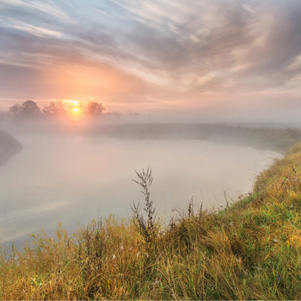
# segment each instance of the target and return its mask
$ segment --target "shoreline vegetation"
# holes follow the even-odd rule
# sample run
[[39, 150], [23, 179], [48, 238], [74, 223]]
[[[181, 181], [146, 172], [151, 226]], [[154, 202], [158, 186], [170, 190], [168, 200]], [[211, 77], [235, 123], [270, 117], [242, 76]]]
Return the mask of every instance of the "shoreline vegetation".
[[118, 125], [107, 125], [91, 128], [91, 132], [96, 135], [100, 135], [125, 139], [181, 139], [186, 140], [188, 139], [210, 141], [220, 143], [230, 143], [243, 146], [248, 146], [256, 148], [284, 152], [301, 140], [301, 129], [295, 128], [279, 128], [259, 127], [255, 125], [252, 127], [238, 125], [224, 124], [187, 123], [147, 123], [141, 124], [129, 123]]
[[[133, 216], [132, 220], [117, 219], [111, 216], [101, 221], [93, 220], [85, 227], [70, 235], [59, 226], [55, 237], [50, 237], [43, 232], [34, 236], [34, 246], [26, 245], [22, 251], [15, 250], [7, 256], [2, 249], [0, 260], [0, 299], [166, 299], [301, 299], [301, 144], [296, 144], [299, 138], [289, 130], [286, 136], [272, 135], [275, 147], [279, 144], [282, 151], [295, 144], [282, 158], [276, 160], [272, 166], [258, 176], [252, 193], [219, 211], [203, 210], [201, 205], [189, 203], [186, 211], [176, 215], [170, 221], [169, 225], [164, 227], [156, 217], [151, 197], [151, 187], [152, 177], [149, 169], [137, 173], [136, 183], [142, 188], [143, 196], [140, 207], [136, 204], [132, 206]], [[261, 142], [267, 142], [266, 135]]]
[[166, 140], [170, 139], [175, 140], [201, 140], [214, 142], [222, 144], [235, 144], [241, 146], [247, 146], [259, 149], [276, 151], [284, 153], [287, 150], [301, 140], [301, 128], [295, 127], [277, 127], [261, 126], [254, 124], [249, 126], [245, 125], [220, 124], [198, 123], [115, 123], [107, 123], [97, 119], [87, 123], [73, 123], [67, 124], [51, 121], [36, 121], [24, 120], [21, 122], [10, 123], [4, 126], [8, 132], [15, 132], [19, 135], [26, 134], [71, 134], [88, 136], [135, 140]]
[[5, 132], [0, 130], [0, 166], [4, 164], [9, 160], [11, 156], [15, 155], [21, 151], [23, 147], [22, 144], [15, 139], [10, 135]]

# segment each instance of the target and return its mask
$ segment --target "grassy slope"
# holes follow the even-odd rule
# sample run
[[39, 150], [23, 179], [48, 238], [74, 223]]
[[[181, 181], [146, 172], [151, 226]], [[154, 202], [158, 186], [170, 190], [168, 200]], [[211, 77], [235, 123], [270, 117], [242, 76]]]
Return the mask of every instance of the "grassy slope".
[[7, 299], [174, 299], [301, 299], [301, 144], [291, 149], [286, 155], [258, 177], [253, 193], [248, 197], [219, 212], [206, 212], [198, 209], [194, 214], [191, 205], [187, 214], [174, 219], [166, 230], [157, 226], [147, 229], [150, 235], [146, 235], [135, 221], [119, 221], [109, 218], [101, 224], [93, 220], [90, 225], [71, 236], [59, 228], [56, 239], [50, 238], [43, 234], [37, 237], [35, 246], [7, 258], [3, 255], [0, 261], [0, 298]]

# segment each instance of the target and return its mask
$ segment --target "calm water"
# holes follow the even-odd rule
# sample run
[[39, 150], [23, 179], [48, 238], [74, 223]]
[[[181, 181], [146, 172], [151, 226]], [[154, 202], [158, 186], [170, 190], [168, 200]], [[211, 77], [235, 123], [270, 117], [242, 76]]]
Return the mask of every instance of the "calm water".
[[0, 167], [0, 239], [2, 243], [23, 237], [35, 231], [45, 230], [51, 232], [61, 220], [64, 229], [72, 230], [94, 218], [106, 217], [111, 213], [119, 217], [131, 217], [130, 205], [134, 202], [143, 201], [139, 186], [132, 181], [135, 176], [135, 171], [150, 166], [153, 172], [154, 182], [150, 190], [159, 216], [166, 217], [170, 215], [172, 209], [184, 209], [192, 196], [197, 204], [203, 203], [207, 208], [225, 205], [224, 191], [235, 200], [239, 194], [251, 191], [256, 175], [270, 164], [277, 155], [273, 152], [256, 150], [248, 147], [243, 147], [191, 140], [141, 140], [121, 140], [96, 137], [37, 135], [16, 137], [25, 145], [23, 151], [10, 159], [6, 165]]

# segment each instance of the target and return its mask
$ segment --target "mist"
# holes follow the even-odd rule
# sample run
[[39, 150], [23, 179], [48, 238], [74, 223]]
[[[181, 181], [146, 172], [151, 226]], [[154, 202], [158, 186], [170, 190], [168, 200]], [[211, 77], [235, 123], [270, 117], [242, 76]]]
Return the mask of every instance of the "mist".
[[132, 180], [136, 171], [151, 167], [154, 179], [150, 194], [162, 220], [167, 220], [173, 209], [182, 210], [191, 199], [209, 209], [225, 206], [226, 202], [250, 191], [258, 174], [301, 138], [300, 109], [301, 42], [300, 37], [301, 4], [299, 0], [277, 1], [271, 0], [242, 2], [237, 0], [213, 2], [191, 0], [188, 6], [185, 1], [95, 1], [23, 0], [13, 1], [3, 0], [0, 4], [0, 154], [0, 215], [0, 242], [10, 242], [42, 229], [51, 233], [60, 221], [70, 231], [94, 218], [98, 219], [113, 214], [121, 218], [131, 216], [131, 203], [144, 201], [140, 189]]
[[144, 198], [140, 191], [140, 187], [134, 182], [135, 172], [150, 167], [153, 173], [154, 182], [151, 188], [151, 197], [157, 210], [157, 214], [165, 223], [175, 210], [184, 210], [189, 202], [193, 199], [195, 203], [211, 210], [220, 208], [251, 191], [256, 176], [279, 156], [279, 152], [266, 144], [253, 146], [249, 137], [248, 144], [236, 130], [242, 127], [203, 124], [119, 123], [95, 121], [76, 127], [65, 124], [30, 120], [21, 124], [9, 123], [1, 124], [19, 146], [18, 152], [12, 151], [7, 159], [0, 167], [1, 214], [0, 237], [2, 243], [27, 239], [30, 234], [44, 230], [48, 233], [53, 233], [60, 222], [68, 231], [73, 231], [79, 226], [87, 223], [92, 219], [106, 218], [111, 214], [119, 218], [128, 218], [132, 216], [131, 205], [140, 203], [142, 207]]

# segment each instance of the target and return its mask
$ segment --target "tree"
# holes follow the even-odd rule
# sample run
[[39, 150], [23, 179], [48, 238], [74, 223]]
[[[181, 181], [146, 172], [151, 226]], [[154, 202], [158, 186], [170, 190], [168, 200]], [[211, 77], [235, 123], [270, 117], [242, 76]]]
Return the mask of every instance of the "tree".
[[40, 116], [41, 112], [40, 108], [38, 106], [35, 102], [31, 100], [28, 100], [24, 102], [21, 107], [21, 114], [26, 118], [36, 117]]
[[63, 115], [66, 111], [65, 107], [62, 101], [54, 101], [50, 103], [51, 104], [45, 106], [42, 111], [43, 115], [50, 116], [54, 116], [54, 117], [58, 116]]
[[16, 104], [9, 108], [9, 113], [15, 118], [20, 118], [18, 117], [27, 118], [35, 118], [40, 116], [41, 114], [40, 108], [38, 106], [35, 102], [31, 100], [26, 100], [22, 105]]
[[87, 101], [81, 104], [81, 108], [84, 114], [86, 114], [92, 116], [97, 116], [101, 114], [102, 114], [105, 109], [101, 102], [100, 103], [92, 101]]
[[26, 100], [22, 105], [16, 104], [10, 107], [9, 110], [9, 114], [15, 118], [17, 119], [22, 118], [26, 119], [31, 118], [36, 118], [40, 116], [41, 115], [41, 111], [37, 104], [34, 101], [30, 100]]
[[16, 104], [14, 105], [9, 108], [9, 114], [13, 116], [14, 117], [19, 117], [21, 113], [22, 109], [22, 107], [18, 104]]

